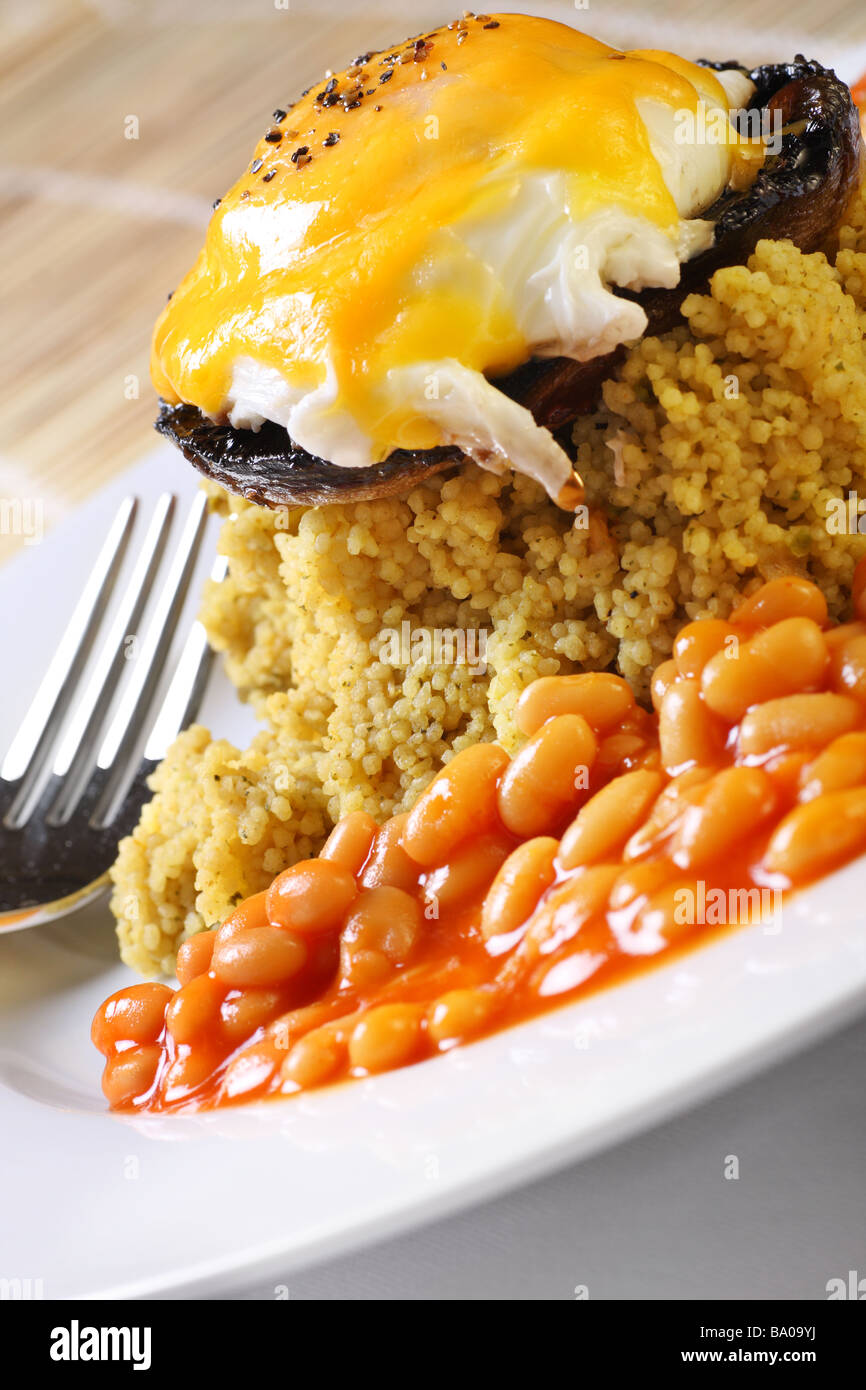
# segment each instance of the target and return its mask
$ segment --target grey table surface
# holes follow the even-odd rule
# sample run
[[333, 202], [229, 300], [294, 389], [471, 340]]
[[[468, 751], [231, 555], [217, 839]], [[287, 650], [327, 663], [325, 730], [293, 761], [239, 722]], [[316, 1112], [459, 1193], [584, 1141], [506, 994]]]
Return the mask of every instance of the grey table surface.
[[235, 1290], [234, 1297], [264, 1300], [461, 1300], [686, 1299], [825, 1300], [828, 1282], [857, 1270], [866, 1290], [866, 1112], [863, 1081], [866, 1070], [866, 1020], [860, 1021], [785, 1063], [662, 1126], [555, 1175], [434, 1225], [287, 1277], [285, 1282]]

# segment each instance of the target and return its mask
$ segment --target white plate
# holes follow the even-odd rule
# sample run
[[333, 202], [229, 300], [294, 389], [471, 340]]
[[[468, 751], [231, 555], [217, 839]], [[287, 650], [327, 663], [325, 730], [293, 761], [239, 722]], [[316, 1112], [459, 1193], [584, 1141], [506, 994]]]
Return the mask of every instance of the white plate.
[[[100, 1059], [88, 1041], [89, 1019], [104, 996], [134, 978], [116, 959], [111, 919], [102, 905], [50, 926], [0, 935], [0, 1185], [3, 1197], [0, 1277], [41, 1280], [45, 1297], [183, 1295], [224, 1293], [248, 1279], [281, 1281], [295, 1268], [425, 1221], [596, 1151], [757, 1070], [852, 1017], [866, 1001], [866, 939], [859, 905], [866, 893], [866, 865], [860, 862], [786, 905], [780, 934], [746, 928], [623, 986], [415, 1068], [305, 1096], [195, 1117], [118, 1118], [106, 1113], [99, 1088]], [[119, 497], [129, 491], [142, 498], [142, 523], [163, 486], [191, 497], [196, 479], [172, 450], [159, 450], [0, 573], [0, 612], [15, 613], [25, 594], [27, 623], [15, 623], [16, 679], [0, 686], [0, 726], [7, 738], [62, 627], [80, 582]], [[215, 731], [245, 741], [252, 725], [221, 675], [213, 681], [205, 713]]]

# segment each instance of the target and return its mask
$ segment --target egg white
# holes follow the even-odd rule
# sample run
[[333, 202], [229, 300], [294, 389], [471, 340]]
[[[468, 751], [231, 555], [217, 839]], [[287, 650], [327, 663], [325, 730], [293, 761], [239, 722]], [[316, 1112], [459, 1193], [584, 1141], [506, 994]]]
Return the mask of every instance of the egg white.
[[[730, 151], [717, 143], [677, 140], [676, 113], [664, 104], [646, 100], [639, 104], [651, 147], [680, 218], [670, 231], [615, 204], [581, 216], [570, 205], [568, 180], [559, 171], [515, 173], [508, 169], [505, 191], [489, 201], [496, 211], [464, 218], [436, 236], [412, 275], [416, 294], [429, 296], [467, 274], [481, 304], [490, 293], [503, 295], [531, 355], [589, 360], [643, 336], [648, 321], [641, 306], [611, 293], [611, 286], [637, 291], [648, 287], [674, 288], [679, 282], [682, 263], [712, 244], [713, 225], [699, 216], [720, 195], [730, 176]], [[500, 392], [484, 375], [460, 363], [458, 341], [452, 358], [421, 360], [390, 370], [378, 389], [383, 409], [407, 408], [439, 426], [443, 443], [455, 444], [481, 465], [498, 473], [510, 466], [536, 479], [554, 498], [571, 476], [571, 462], [546, 428], [537, 425], [530, 412]], [[267, 419], [283, 426], [299, 447], [340, 467], [360, 468], [379, 461], [371, 439], [340, 400], [339, 384], [331, 359], [324, 360], [324, 380], [316, 389], [292, 384], [283, 373], [246, 355], [236, 358], [223, 414], [235, 428], [258, 430]], [[272, 264], [295, 227], [282, 229], [275, 211], [256, 228], [261, 254]], [[745, 106], [754, 88], [741, 73], [718, 73], [732, 106]]]

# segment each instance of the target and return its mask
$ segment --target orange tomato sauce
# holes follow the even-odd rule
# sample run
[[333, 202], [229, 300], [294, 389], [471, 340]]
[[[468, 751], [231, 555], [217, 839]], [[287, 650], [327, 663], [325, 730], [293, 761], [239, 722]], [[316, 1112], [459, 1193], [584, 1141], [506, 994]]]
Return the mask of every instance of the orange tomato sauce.
[[300, 1091], [415, 1063], [606, 987], [731, 929], [778, 914], [786, 894], [866, 851], [866, 563], [854, 574], [852, 622], [833, 625], [819, 589], [798, 577], [773, 580], [744, 601], [729, 619], [688, 623], [653, 680], [654, 715], [638, 707], [624, 680], [599, 674], [546, 678], [525, 690], [514, 716], [524, 740], [511, 758], [494, 744], [466, 749], [445, 766], [411, 810], [380, 827], [359, 812], [340, 823], [317, 859], [288, 868], [264, 891], [244, 901], [221, 926], [193, 937], [180, 948], [177, 992], [162, 984], [137, 984], [104, 1002], [93, 1021], [92, 1040], [106, 1058], [102, 1088], [114, 1109], [131, 1111], [195, 1110]]

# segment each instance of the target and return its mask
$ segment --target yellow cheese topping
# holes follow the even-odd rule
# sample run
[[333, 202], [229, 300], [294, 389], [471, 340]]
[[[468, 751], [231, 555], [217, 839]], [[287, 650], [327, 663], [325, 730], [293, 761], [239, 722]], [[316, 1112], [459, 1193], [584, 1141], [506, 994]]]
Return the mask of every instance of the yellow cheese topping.
[[[569, 216], [576, 221], [608, 206], [649, 220], [674, 235], [681, 218], [652, 150], [637, 104], [651, 100], [678, 112], [698, 112], [699, 103], [728, 110], [727, 95], [712, 72], [664, 52], [621, 53], [560, 23], [510, 14], [470, 18], [384, 52], [364, 55], [346, 70], [313, 86], [288, 112], [277, 111], [247, 170], [220, 203], [209, 224], [204, 249], [160, 316], [153, 337], [152, 376], [161, 397], [192, 403], [217, 420], [227, 409], [234, 362], [242, 356], [277, 370], [293, 387], [312, 391], [332, 372], [336, 384], [335, 411], [348, 412], [372, 440], [375, 457], [384, 458], [396, 447], [429, 448], [442, 441], [440, 428], [382, 388], [390, 368], [449, 357], [490, 377], [512, 370], [532, 353], [499, 282], [449, 229], [507, 213], [525, 177], [554, 170], [567, 180]], [[739, 157], [737, 136], [730, 126], [730, 169]]]

